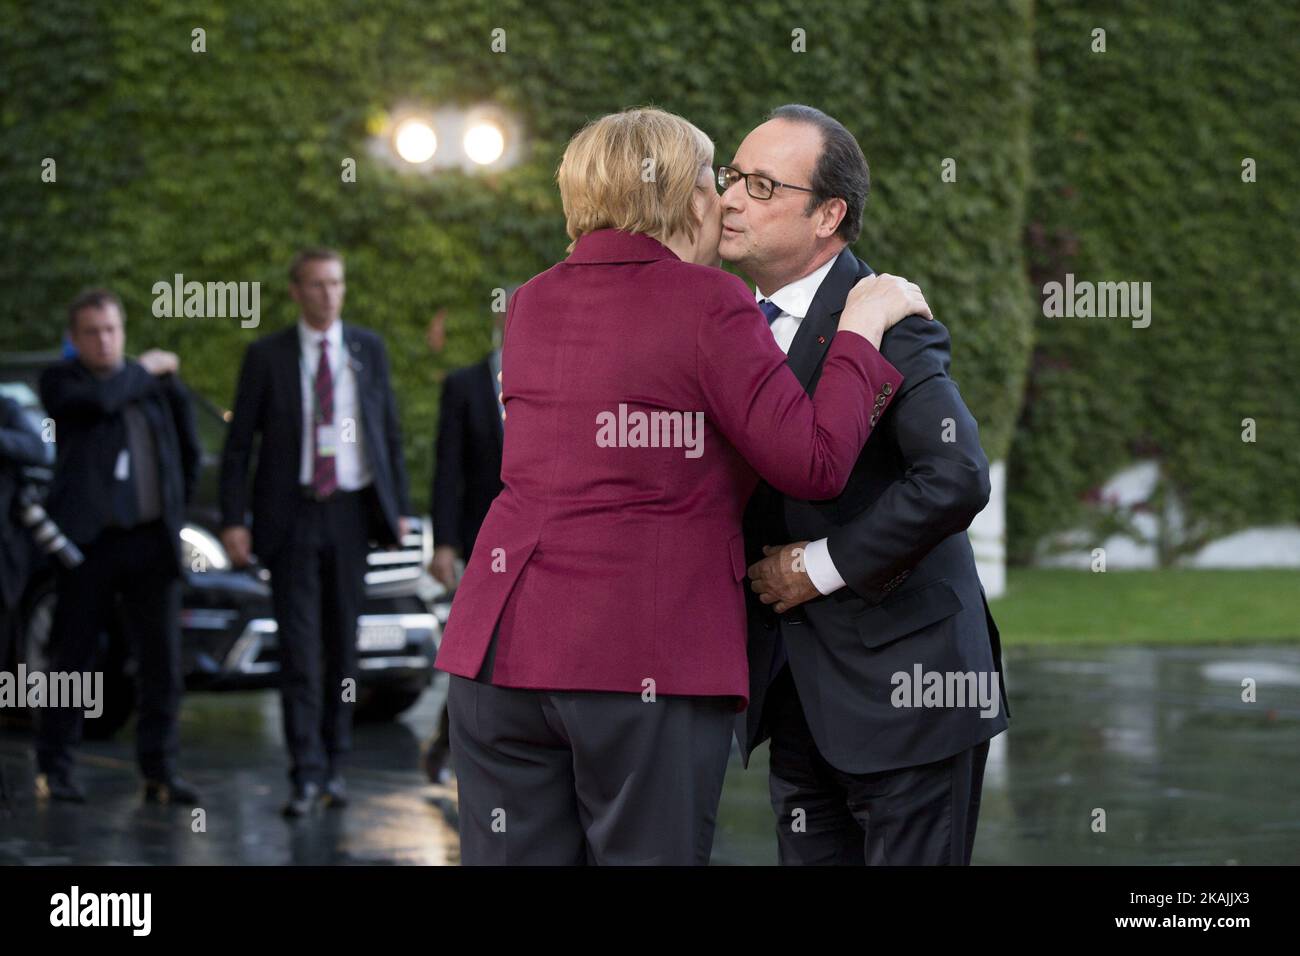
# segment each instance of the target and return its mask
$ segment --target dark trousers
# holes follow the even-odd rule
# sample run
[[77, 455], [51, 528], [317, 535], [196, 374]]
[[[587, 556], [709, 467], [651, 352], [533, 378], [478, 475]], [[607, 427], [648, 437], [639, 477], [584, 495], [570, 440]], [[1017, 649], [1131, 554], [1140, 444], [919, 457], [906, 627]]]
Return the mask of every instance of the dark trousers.
[[[164, 778], [174, 773], [179, 744], [178, 716], [183, 688], [179, 629], [180, 583], [176, 545], [162, 521], [126, 529], [108, 529], [83, 549], [85, 561], [75, 569], [59, 568], [56, 583], [56, 604], [50, 634], [50, 671], [79, 673], [94, 670], [100, 635], [109, 629], [119, 599], [122, 625], [131, 644], [138, 671], [137, 756], [142, 773], [149, 778]], [[41, 772], [64, 774], [72, 768], [72, 749], [81, 741], [83, 710], [75, 708], [46, 708], [38, 713], [37, 756]]]
[[7, 607], [0, 599], [0, 668], [9, 668], [12, 662], [16, 666], [17, 657], [13, 650], [18, 646], [18, 628], [20, 627], [21, 613], [18, 607]]
[[776, 823], [779, 863], [785, 865], [969, 865], [974, 842], [988, 741], [934, 763], [865, 774], [845, 773], [828, 764], [820, 754], [807, 725], [789, 667], [783, 668], [767, 694], [765, 719], [771, 732], [769, 787]]
[[458, 778], [461, 860], [466, 865], [705, 865], [709, 859], [735, 716], [731, 697], [659, 697], [651, 703], [632, 693], [576, 691], [552, 692], [500, 687], [452, 675], [448, 701], [452, 754]]
[[365, 595], [364, 579], [368, 549], [366, 492], [339, 492], [324, 502], [301, 499], [289, 538], [267, 563], [271, 574], [271, 587], [278, 634], [281, 704], [284, 733], [291, 760], [290, 778], [296, 784], [321, 783], [340, 770], [351, 745], [353, 709], [357, 686], [357, 621]]

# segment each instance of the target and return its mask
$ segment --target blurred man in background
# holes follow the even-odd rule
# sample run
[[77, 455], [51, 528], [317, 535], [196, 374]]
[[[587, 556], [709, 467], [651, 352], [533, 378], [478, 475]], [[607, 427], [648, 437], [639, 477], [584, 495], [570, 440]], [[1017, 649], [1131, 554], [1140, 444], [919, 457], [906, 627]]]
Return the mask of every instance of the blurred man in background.
[[501, 339], [504, 312], [494, 314], [493, 350], [478, 363], [451, 372], [446, 378], [441, 397], [431, 500], [435, 546], [430, 572], [447, 588], [454, 588], [460, 568], [469, 557], [486, 514], [502, 486], [500, 480], [503, 427], [498, 378], [501, 366]]
[[[435, 548], [429, 572], [449, 590], [454, 589], [493, 500], [500, 494], [504, 412], [500, 399], [498, 378], [501, 367], [501, 346], [505, 311], [494, 312], [493, 349], [481, 362], [451, 372], [446, 378], [441, 397], [431, 500]], [[424, 769], [432, 783], [447, 783], [446, 763], [450, 753], [448, 713], [444, 707], [438, 731], [425, 750]], [[507, 301], [518, 285], [506, 288]]]
[[[107, 289], [92, 289], [75, 298], [68, 310], [68, 333], [77, 355], [45, 370], [40, 379], [40, 399], [56, 426], [57, 465], [45, 510], [85, 555], [76, 568], [57, 567], [57, 602], [51, 629], [51, 672], [77, 673], [93, 669], [99, 636], [109, 628], [117, 599], [138, 666], [139, 706], [137, 753], [148, 802], [196, 803], [198, 793], [176, 774], [182, 684], [179, 620], [181, 563], [180, 530], [199, 472], [200, 448], [189, 402], [176, 376], [180, 363], [173, 353], [150, 349], [136, 361], [125, 358], [124, 312], [119, 298]], [[46, 708], [37, 724], [38, 792], [56, 800], [84, 802], [86, 794], [73, 775], [71, 749], [80, 741], [83, 713], [79, 708]]]
[[[409, 505], [399, 423], [385, 346], [377, 334], [340, 320], [345, 292], [344, 262], [334, 250], [315, 248], [299, 251], [290, 268], [290, 292], [301, 313], [296, 324], [250, 344], [244, 359], [221, 465], [222, 540], [235, 566], [248, 566], [254, 553], [269, 570], [280, 648], [282, 717], [291, 759], [292, 795], [282, 810], [286, 817], [303, 817], [319, 803], [338, 808], [348, 803], [342, 763], [350, 750], [357, 675], [357, 621], [364, 595], [364, 578], [370, 538], [394, 546], [404, 536]], [[261, 439], [250, 499], [247, 478], [255, 436]], [[245, 520], [251, 503], [251, 534]]]

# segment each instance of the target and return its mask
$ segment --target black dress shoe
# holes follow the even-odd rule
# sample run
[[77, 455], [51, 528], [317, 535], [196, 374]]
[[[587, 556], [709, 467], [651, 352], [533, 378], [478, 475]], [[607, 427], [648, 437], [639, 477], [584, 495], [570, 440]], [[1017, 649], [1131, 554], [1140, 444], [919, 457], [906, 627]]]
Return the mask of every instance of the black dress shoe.
[[186, 781], [176, 776], [161, 778], [146, 778], [145, 783], [144, 799], [148, 803], [196, 805], [199, 801], [199, 795], [196, 789]]
[[86, 792], [71, 774], [50, 773], [48, 774], [39, 774], [36, 779], [36, 787], [38, 797], [59, 801], [82, 804], [86, 803]]
[[288, 818], [298, 818], [310, 814], [315, 806], [320, 796], [320, 787], [314, 783], [305, 783], [294, 787], [291, 799], [282, 807], [282, 815]]
[[348, 802], [346, 783], [341, 775], [335, 774], [329, 778], [324, 787], [323, 805], [329, 808], [340, 809], [347, 806]]

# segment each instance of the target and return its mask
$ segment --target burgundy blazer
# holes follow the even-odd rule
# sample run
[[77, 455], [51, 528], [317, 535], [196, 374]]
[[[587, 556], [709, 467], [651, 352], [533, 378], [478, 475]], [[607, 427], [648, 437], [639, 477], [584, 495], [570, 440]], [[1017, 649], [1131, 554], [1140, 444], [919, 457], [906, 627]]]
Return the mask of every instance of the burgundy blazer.
[[833, 337], [814, 398], [806, 394], [774, 340], [749, 287], [723, 270], [684, 262], [650, 236], [605, 229], [582, 236], [568, 258], [520, 287], [508, 305], [502, 360], [503, 398], [506, 412], [501, 491], [486, 517], [451, 610], [435, 666], [466, 678], [478, 675], [495, 629], [500, 628], [491, 683], [516, 688], [734, 696], [741, 711], [748, 700], [742, 514], [759, 476], [790, 497], [819, 500], [839, 495], [878, 415], [898, 392], [902, 377], [864, 337], [850, 333]]

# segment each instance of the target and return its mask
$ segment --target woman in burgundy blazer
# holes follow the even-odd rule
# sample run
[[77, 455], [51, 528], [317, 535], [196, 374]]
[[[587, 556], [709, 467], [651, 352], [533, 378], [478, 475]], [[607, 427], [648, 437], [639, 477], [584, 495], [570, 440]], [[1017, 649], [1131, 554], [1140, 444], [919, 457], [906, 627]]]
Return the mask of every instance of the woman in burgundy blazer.
[[[506, 413], [501, 492], [489, 510], [453, 605], [436, 663], [453, 676], [451, 711], [453, 753], [461, 788], [462, 855], [465, 862], [554, 862], [567, 860], [555, 819], [578, 819], [588, 861], [619, 862], [647, 857], [612, 849], [638, 841], [628, 829], [654, 827], [645, 814], [665, 814], [663, 793], [642, 801], [644, 812], [585, 796], [581, 768], [632, 759], [623, 787], [639, 768], [673, 778], [673, 791], [690, 790], [701, 759], [691, 743], [658, 735], [653, 743], [608, 741], [610, 713], [561, 715], [530, 734], [492, 731], [488, 718], [539, 702], [539, 716], [558, 697], [625, 701], [644, 729], [648, 702], [664, 698], [704, 704], [710, 714], [706, 790], [720, 787], [730, 745], [731, 717], [748, 703], [742, 512], [760, 477], [794, 498], [825, 499], [840, 493], [869, 434], [875, 396], [896, 394], [902, 378], [874, 347], [889, 324], [927, 307], [902, 284], [850, 302], [826, 356], [815, 398], [804, 393], [743, 281], [712, 266], [720, 227], [710, 141], [685, 121], [655, 109], [606, 116], [574, 136], [558, 174], [573, 243], [569, 257], [519, 288], [507, 307], [501, 387]], [[559, 845], [554, 854], [526, 850], [527, 836], [491, 828], [490, 811], [513, 807], [516, 832], [532, 813], [539, 846]], [[616, 171], [642, 155], [659, 157], [656, 181], [641, 189]], [[529, 772], [558, 751], [578, 779], [542, 785]], [[717, 793], [689, 803], [685, 816], [704, 814], [710, 843]], [[659, 239], [640, 225], [659, 214]], [[643, 838], [659, 848], [672, 839], [647, 832]], [[654, 860], [687, 863], [665, 848]], [[688, 852], [698, 863], [700, 838]], [[566, 816], [565, 799], [581, 811]]]

